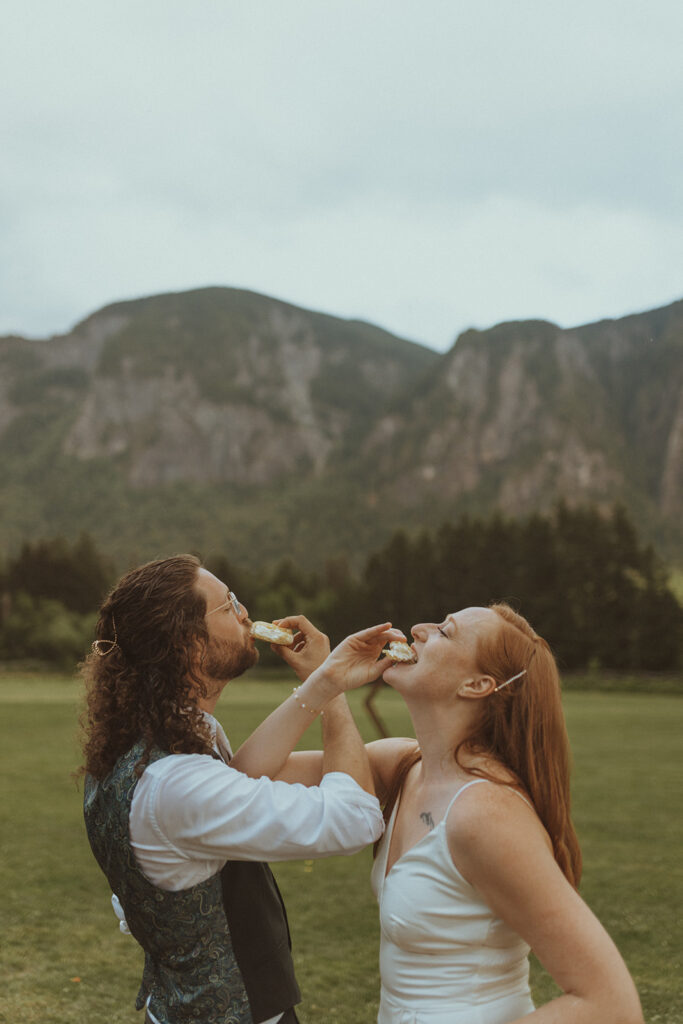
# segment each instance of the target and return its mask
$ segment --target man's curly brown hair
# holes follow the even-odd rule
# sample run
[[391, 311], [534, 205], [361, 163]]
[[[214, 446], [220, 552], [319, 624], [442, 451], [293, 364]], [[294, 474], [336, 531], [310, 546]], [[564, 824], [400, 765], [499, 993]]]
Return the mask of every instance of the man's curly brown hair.
[[113, 768], [117, 760], [141, 739], [146, 746], [137, 772], [141, 772], [148, 761], [150, 750], [156, 746], [171, 753], [212, 753], [208, 726], [195, 700], [205, 694], [205, 688], [195, 669], [206, 648], [208, 637], [205, 621], [206, 601], [196, 586], [199, 560], [191, 555], [179, 555], [151, 562], [126, 573], [102, 604], [96, 630], [97, 640], [117, 642], [105, 657], [92, 652], [81, 667], [86, 686], [86, 708], [82, 718], [84, 763], [81, 771], [102, 780]]

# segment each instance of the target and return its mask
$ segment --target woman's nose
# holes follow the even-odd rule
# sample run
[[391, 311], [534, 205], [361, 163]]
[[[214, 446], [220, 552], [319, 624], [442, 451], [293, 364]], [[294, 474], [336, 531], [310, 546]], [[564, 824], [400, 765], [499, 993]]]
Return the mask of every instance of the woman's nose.
[[412, 636], [415, 640], [423, 640], [428, 632], [428, 625], [424, 623], [419, 623], [413, 626], [412, 626], [410, 631]]

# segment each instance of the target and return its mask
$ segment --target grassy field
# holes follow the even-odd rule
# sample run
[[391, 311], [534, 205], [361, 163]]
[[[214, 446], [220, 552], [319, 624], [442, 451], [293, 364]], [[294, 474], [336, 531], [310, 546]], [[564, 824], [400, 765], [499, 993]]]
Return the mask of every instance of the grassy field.
[[[142, 959], [134, 940], [119, 933], [109, 905], [109, 890], [90, 853], [82, 824], [80, 791], [69, 775], [79, 761], [75, 728], [79, 686], [67, 677], [0, 675], [0, 757], [2, 765], [0, 819], [0, 975], [2, 982], [0, 1021], [15, 1024], [141, 1023], [133, 1007]], [[576, 764], [574, 782], [575, 819], [586, 859], [582, 893], [615, 939], [636, 979], [648, 1024], [683, 1024], [683, 989], [681, 915], [683, 826], [680, 811], [683, 700], [674, 695], [568, 691], [564, 699]], [[288, 906], [298, 974], [304, 997], [300, 1015], [304, 1024], [369, 1024], [375, 1019], [378, 995], [376, 906], [369, 885], [370, 853], [354, 857], [279, 865], [274, 867]], [[233, 684], [219, 707], [219, 715], [235, 744], [289, 691], [290, 681], [253, 678]], [[394, 734], [409, 733], [409, 722], [399, 699], [390, 691], [379, 696], [378, 709]], [[533, 964], [534, 995], [541, 1003], [553, 994], [553, 983]], [[352, 697], [366, 739], [374, 736], [357, 694]], [[317, 746], [316, 725], [307, 736], [308, 745]]]

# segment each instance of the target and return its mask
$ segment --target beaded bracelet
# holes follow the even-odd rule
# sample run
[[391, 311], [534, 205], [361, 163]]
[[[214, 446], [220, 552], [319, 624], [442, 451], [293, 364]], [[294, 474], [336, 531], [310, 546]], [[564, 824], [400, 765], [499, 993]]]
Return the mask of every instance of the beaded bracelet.
[[292, 695], [301, 708], [307, 711], [307, 712], [315, 717], [319, 714], [322, 716], [325, 713], [320, 709], [314, 709], [310, 707], [302, 700], [298, 696], [299, 687], [295, 686], [292, 691]]

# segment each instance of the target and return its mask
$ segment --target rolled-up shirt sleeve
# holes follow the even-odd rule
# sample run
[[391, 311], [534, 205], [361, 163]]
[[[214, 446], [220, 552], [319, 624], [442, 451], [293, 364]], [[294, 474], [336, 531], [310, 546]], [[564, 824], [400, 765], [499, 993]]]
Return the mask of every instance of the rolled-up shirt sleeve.
[[[262, 778], [254, 779], [213, 758], [201, 755], [173, 755], [148, 767], [138, 784], [131, 809], [131, 837], [137, 854], [145, 859], [145, 833], [153, 832], [152, 843], [170, 847], [182, 858], [212, 861], [216, 859], [284, 861], [354, 853], [376, 840], [383, 832], [383, 819], [377, 799], [366, 792], [347, 774], [337, 771], [325, 775], [320, 785], [313, 787]], [[143, 843], [135, 843], [136, 831]]]

